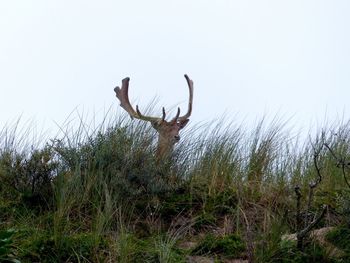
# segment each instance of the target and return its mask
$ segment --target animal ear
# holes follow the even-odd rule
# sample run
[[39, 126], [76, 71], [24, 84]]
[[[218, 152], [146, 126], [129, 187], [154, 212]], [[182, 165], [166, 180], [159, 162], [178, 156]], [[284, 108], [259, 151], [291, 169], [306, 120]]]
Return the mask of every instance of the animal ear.
[[181, 129], [185, 127], [189, 121], [189, 119], [186, 119], [186, 120], [179, 122], [180, 128]]

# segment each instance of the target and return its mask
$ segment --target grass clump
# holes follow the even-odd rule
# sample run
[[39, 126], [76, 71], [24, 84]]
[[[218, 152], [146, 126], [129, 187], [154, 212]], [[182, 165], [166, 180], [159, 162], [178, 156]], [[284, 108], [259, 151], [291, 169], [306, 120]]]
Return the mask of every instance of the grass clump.
[[337, 247], [344, 251], [345, 253], [349, 255], [349, 260], [350, 258], [350, 228], [347, 226], [339, 226], [334, 230], [328, 233], [327, 236], [327, 240], [333, 244]]
[[54, 236], [47, 233], [43, 232], [33, 234], [24, 239], [20, 245], [22, 251], [21, 256], [25, 262], [73, 262], [85, 259], [95, 260], [102, 260], [104, 256], [100, 254], [100, 251], [105, 249], [103, 241], [101, 240], [96, 243], [95, 235], [88, 233], [72, 234], [68, 236], [61, 237], [59, 240], [55, 240]]
[[16, 253], [15, 249], [13, 245], [13, 235], [15, 234], [15, 230], [13, 229], [6, 229], [8, 230], [4, 230], [0, 231], [0, 261], [3, 262], [8, 262], [19, 263], [20, 261], [16, 259], [16, 257], [15, 253]]
[[241, 237], [236, 234], [231, 234], [223, 236], [215, 236], [212, 234], [207, 234], [200, 242], [196, 248], [191, 252], [196, 255], [212, 255], [221, 256], [229, 258], [239, 258], [245, 250], [245, 245]]
[[339, 262], [336, 258], [331, 258], [322, 247], [317, 244], [308, 243], [305, 247], [303, 251], [298, 250], [294, 243], [285, 242], [277, 252], [269, 259], [264, 262], [293, 263], [312, 263], [316, 262], [335, 263]]

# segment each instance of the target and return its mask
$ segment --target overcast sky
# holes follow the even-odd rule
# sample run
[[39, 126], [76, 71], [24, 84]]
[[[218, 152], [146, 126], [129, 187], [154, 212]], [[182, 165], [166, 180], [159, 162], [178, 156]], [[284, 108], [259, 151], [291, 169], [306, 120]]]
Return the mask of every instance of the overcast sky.
[[115, 1], [59, 0], [8, 1], [2, 0], [0, 6], [0, 126], [22, 115], [22, 119], [34, 119], [38, 125], [56, 128], [56, 123], [61, 124], [73, 110], [100, 114], [111, 107], [113, 111], [119, 107], [113, 89], [126, 75], [131, 78], [129, 94], [132, 101], [143, 109], [156, 95], [159, 99], [159, 115], [163, 106], [170, 108], [180, 105], [184, 112], [187, 106], [188, 90], [183, 74], [187, 73], [194, 81], [195, 89], [192, 123], [214, 119], [226, 114], [235, 118], [248, 121], [258, 118], [265, 114], [293, 117], [292, 122], [301, 126], [342, 117], [350, 119], [350, 1], [297, 0], [289, 1], [179, 0]]

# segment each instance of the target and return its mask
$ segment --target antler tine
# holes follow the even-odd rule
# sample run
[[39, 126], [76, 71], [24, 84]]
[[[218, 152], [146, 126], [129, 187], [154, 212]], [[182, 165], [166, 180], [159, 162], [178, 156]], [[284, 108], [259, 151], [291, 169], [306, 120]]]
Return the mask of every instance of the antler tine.
[[162, 122], [166, 121], [165, 120], [166, 115], [165, 108], [166, 107], [162, 107]]
[[161, 118], [146, 116], [142, 115], [138, 108], [138, 106], [136, 106], [136, 112], [130, 103], [128, 95], [128, 91], [130, 78], [129, 77], [122, 79], [122, 87], [120, 88], [117, 86], [114, 90], [116, 94], [116, 96], [119, 100], [120, 101], [120, 105], [125, 111], [129, 113], [132, 119], [133, 118], [139, 119], [147, 121], [157, 121], [161, 120]]
[[128, 96], [128, 92], [129, 82], [130, 78], [129, 77], [122, 79], [122, 84], [121, 88], [118, 86], [114, 89], [116, 96], [119, 100], [120, 101], [120, 105], [124, 110], [130, 114], [131, 118], [136, 118], [138, 117], [137, 114], [131, 105]]
[[184, 121], [188, 119], [191, 115], [192, 111], [193, 95], [193, 81], [189, 78], [187, 74], [184, 75], [184, 76], [186, 79], [189, 89], [189, 97], [188, 110], [186, 114], [182, 116], [177, 118], [179, 122], [180, 121]]
[[136, 105], [136, 111], [138, 115], [137, 119], [138, 118], [142, 120], [149, 121], [164, 121], [165, 117], [165, 111], [163, 111], [163, 115], [162, 118], [154, 117], [146, 116], [141, 113], [139, 109], [138, 105]]
[[178, 107], [176, 116], [172, 119], [171, 123], [176, 123], [178, 121], [180, 113], [180, 108]]

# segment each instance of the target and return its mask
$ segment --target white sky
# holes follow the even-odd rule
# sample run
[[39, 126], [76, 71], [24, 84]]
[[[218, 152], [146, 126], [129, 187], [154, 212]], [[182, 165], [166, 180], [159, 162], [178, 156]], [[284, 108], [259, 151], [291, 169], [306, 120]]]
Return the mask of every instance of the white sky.
[[41, 125], [55, 128], [57, 123], [62, 123], [75, 108], [87, 112], [102, 112], [112, 106], [113, 110], [119, 107], [113, 89], [126, 76], [131, 77], [129, 98], [143, 109], [155, 95], [159, 97], [159, 115], [163, 106], [169, 108], [180, 105], [185, 112], [187, 106], [188, 90], [183, 74], [187, 73], [195, 82], [193, 123], [220, 117], [225, 113], [241, 120], [253, 120], [265, 114], [273, 116], [277, 114], [293, 118], [294, 125], [307, 126], [311, 123], [343, 117], [348, 120], [350, 116], [350, 1], [296, 0], [285, 1], [183, 0], [112, 1], [64, 0], [51, 1], [1, 0], [0, 8], [0, 127], [22, 115], [22, 119], [34, 119]]

